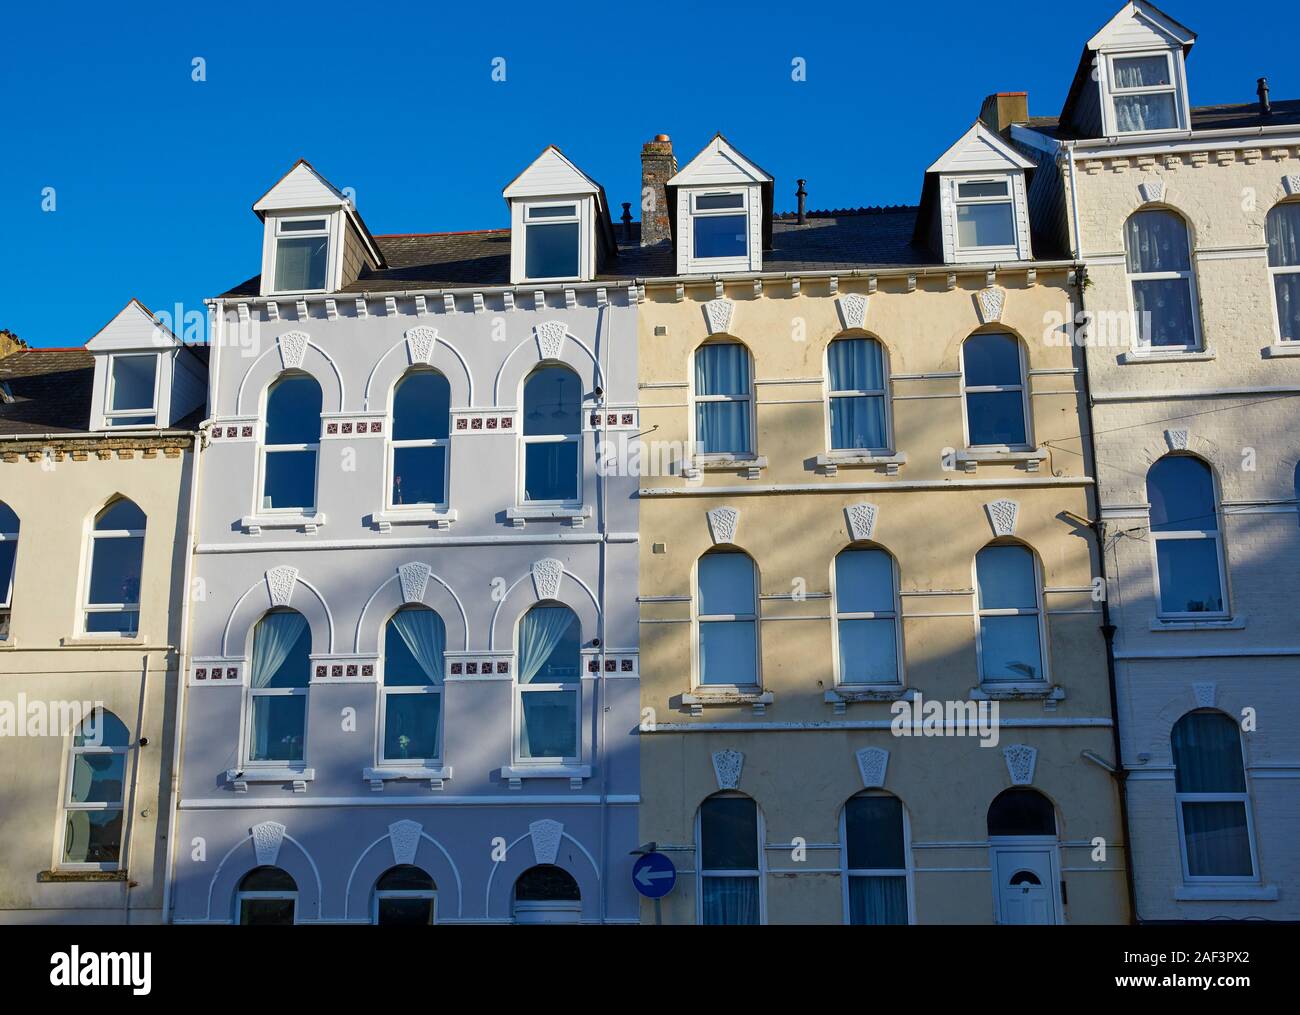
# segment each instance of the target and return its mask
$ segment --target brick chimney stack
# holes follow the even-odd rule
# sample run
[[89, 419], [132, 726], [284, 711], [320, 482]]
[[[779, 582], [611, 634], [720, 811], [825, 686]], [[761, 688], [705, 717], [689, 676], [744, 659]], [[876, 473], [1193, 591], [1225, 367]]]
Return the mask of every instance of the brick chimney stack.
[[666, 182], [677, 173], [677, 165], [670, 138], [667, 134], [658, 134], [642, 148], [641, 234], [640, 241], [641, 247], [652, 246], [669, 242], [671, 238], [670, 210], [666, 192]]
[[980, 109], [979, 118], [988, 128], [998, 133], [1003, 133], [1014, 123], [1024, 123], [1028, 122], [1027, 92], [999, 92], [985, 98]]

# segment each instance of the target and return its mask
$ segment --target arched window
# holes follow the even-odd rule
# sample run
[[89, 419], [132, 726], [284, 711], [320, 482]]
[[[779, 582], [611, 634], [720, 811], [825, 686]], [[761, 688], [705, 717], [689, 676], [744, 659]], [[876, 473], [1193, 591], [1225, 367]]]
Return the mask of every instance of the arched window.
[[1281, 342], [1300, 342], [1300, 201], [1289, 201], [1277, 205], [1267, 214], [1266, 225], [1269, 269], [1273, 278], [1275, 302], [1279, 330], [1278, 337]]
[[450, 386], [443, 374], [430, 370], [412, 370], [400, 380], [394, 391], [391, 433], [391, 507], [420, 505], [441, 506], [447, 502], [448, 442], [450, 427]]
[[248, 762], [280, 763], [304, 761], [307, 692], [310, 681], [311, 632], [306, 619], [299, 613], [286, 609], [275, 609], [263, 616], [254, 630], [251, 662], [250, 691], [251, 720], [249, 724]]
[[1137, 212], [1128, 218], [1125, 228], [1126, 264], [1131, 286], [1138, 348], [1198, 349], [1200, 345], [1196, 290], [1186, 223], [1177, 213], [1163, 209], [1150, 209]]
[[378, 878], [375, 886], [373, 920], [378, 925], [414, 926], [434, 924], [436, 887], [432, 878], [420, 868], [410, 865], [400, 865], [391, 868]]
[[399, 610], [389, 619], [385, 632], [383, 671], [383, 700], [381, 738], [383, 762], [399, 764], [429, 764], [440, 758], [441, 698], [444, 676], [445, 627], [440, 615], [426, 607], [412, 604]]
[[699, 684], [750, 687], [762, 686], [759, 662], [757, 569], [752, 559], [740, 550], [713, 550], [700, 557], [697, 568], [696, 627]]
[[982, 683], [1021, 683], [1044, 680], [1045, 676], [1042, 642], [1041, 584], [1034, 555], [1027, 547], [1017, 544], [992, 544], [982, 549], [976, 556], [976, 565], [980, 678]]
[[701, 454], [748, 455], [752, 453], [751, 376], [749, 351], [737, 342], [712, 342], [701, 346], [694, 353], [695, 452]]
[[838, 554], [835, 560], [835, 618], [838, 642], [838, 684], [896, 684], [901, 682], [898, 646], [897, 574], [894, 560], [886, 551], [874, 548], [849, 547]]
[[1187, 879], [1253, 879], [1256, 875], [1254, 840], [1238, 725], [1227, 714], [1211, 711], [1197, 711], [1184, 715], [1172, 728], [1171, 743], [1176, 775], [1176, 796], [1184, 872]]
[[118, 634], [125, 637], [134, 637], [138, 631], [142, 567], [146, 520], [144, 513], [130, 500], [119, 497], [97, 514], [90, 537], [88, 578], [84, 618], [85, 633]]
[[1028, 447], [1027, 405], [1021, 344], [1013, 335], [998, 333], [978, 333], [966, 339], [962, 350], [963, 395], [965, 404], [968, 446], [1019, 449]]
[[908, 865], [906, 857], [903, 809], [900, 801], [892, 795], [876, 792], [861, 792], [847, 801], [842, 814], [842, 838], [844, 853], [844, 869], [847, 885], [848, 922], [853, 925], [908, 924]]
[[524, 480], [523, 501], [559, 504], [576, 504], [581, 502], [581, 484], [580, 467], [582, 385], [577, 374], [563, 366], [543, 366], [532, 373], [525, 382], [523, 400]]
[[279, 867], [261, 866], [252, 870], [241, 880], [236, 898], [236, 905], [239, 925], [250, 925], [288, 926], [294, 924], [297, 898], [297, 887], [293, 877]]
[[557, 603], [542, 603], [529, 610], [520, 621], [518, 632], [518, 707], [517, 756], [520, 760], [576, 763], [579, 759], [578, 729], [581, 694], [581, 626], [572, 609]]
[[263, 446], [263, 509], [309, 512], [315, 509], [317, 461], [321, 424], [322, 394], [318, 382], [306, 373], [289, 373], [272, 384], [267, 394]]
[[840, 338], [830, 343], [827, 354], [831, 441], [831, 450], [857, 450], [873, 452], [887, 452], [891, 444], [888, 428], [885, 366], [881, 344], [872, 338]]
[[1150, 506], [1150, 527], [1156, 555], [1156, 586], [1160, 615], [1167, 616], [1221, 614], [1225, 613], [1222, 548], [1213, 475], [1205, 462], [1189, 455], [1168, 455], [1153, 464], [1147, 474], [1147, 493]]
[[514, 885], [514, 915], [517, 923], [526, 924], [557, 923], [577, 923], [581, 914], [581, 895], [577, 882], [568, 872], [553, 864], [541, 864], [530, 868], [520, 875]]
[[992, 802], [987, 814], [987, 829], [989, 837], [1018, 836], [1056, 836], [1055, 810], [1052, 804], [1046, 797], [1034, 790], [1025, 788], [1014, 788], [1003, 791]]
[[119, 867], [123, 829], [123, 806], [127, 776], [127, 764], [131, 738], [126, 726], [112, 712], [98, 709], [85, 718], [72, 739], [64, 804], [65, 824], [61, 866], [90, 869], [112, 870]]
[[0, 640], [9, 639], [13, 582], [20, 525], [19, 520], [14, 512], [4, 503], [0, 501]]
[[737, 792], [710, 796], [699, 807], [697, 833], [700, 879], [700, 919], [704, 925], [752, 925], [761, 922], [761, 846], [758, 809], [754, 800]]

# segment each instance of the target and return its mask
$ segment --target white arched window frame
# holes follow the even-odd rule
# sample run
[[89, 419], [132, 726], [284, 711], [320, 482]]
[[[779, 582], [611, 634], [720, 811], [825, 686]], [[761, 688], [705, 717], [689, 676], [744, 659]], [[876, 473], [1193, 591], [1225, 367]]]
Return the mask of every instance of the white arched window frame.
[[69, 745], [63, 806], [65, 814], [59, 868], [76, 870], [115, 870], [120, 867], [122, 843], [125, 835], [125, 794], [131, 777], [131, 735], [117, 716], [104, 710], [97, 710], [80, 724]]
[[[246, 733], [244, 739], [245, 766], [251, 768], [299, 768], [305, 763], [312, 638], [310, 624], [302, 614], [285, 608], [275, 608], [261, 617], [251, 633], [249, 648]], [[284, 746], [294, 740], [296, 733], [297, 749]], [[259, 636], [268, 638], [266, 645], [259, 646]]]
[[[974, 563], [975, 629], [979, 676], [982, 685], [1041, 687], [1047, 680], [1047, 645], [1041, 564], [1036, 553], [1025, 544], [1012, 541], [999, 541], [988, 544], [977, 553]], [[1037, 676], [1024, 672], [1025, 666], [1036, 667]]]
[[96, 517], [88, 534], [82, 620], [82, 632], [88, 636], [132, 638], [138, 636], [144, 548], [147, 520], [136, 504], [125, 498], [118, 498], [106, 506]]
[[[825, 380], [827, 391], [826, 408], [827, 448], [834, 453], [856, 451], [866, 454], [891, 454], [893, 447], [888, 354], [882, 342], [872, 336], [847, 334], [839, 336], [827, 345]], [[864, 430], [878, 432], [880, 439], [877, 443], [869, 444], [853, 440], [851, 436]], [[865, 352], [860, 361], [851, 354], [839, 355], [844, 350]]]
[[0, 501], [0, 642], [10, 638], [13, 584], [20, 527], [19, 520], [13, 511], [4, 503]]
[[[889, 552], [874, 544], [860, 543], [846, 547], [832, 560], [831, 585], [834, 614], [834, 655], [837, 686], [899, 686], [903, 681], [903, 648], [900, 618], [899, 580], [897, 562]], [[856, 657], [865, 641], [872, 646], [866, 660], [870, 679], [857, 679], [862, 669]], [[846, 570], [860, 563], [861, 575]]]
[[745, 552], [736, 548], [719, 548], [704, 554], [696, 563], [695, 595], [692, 599], [694, 663], [694, 686], [751, 693], [762, 689], [762, 673], [760, 626], [760, 580], [756, 562]]
[[[522, 384], [520, 437], [521, 441], [518, 498], [518, 504], [576, 508], [583, 503], [583, 484], [582, 381], [578, 374], [565, 364], [547, 361], [541, 364], [529, 373]], [[566, 382], [576, 385], [576, 397], [557, 405], [551, 413], [570, 418], [570, 426], [564, 427], [532, 422], [538, 412], [545, 414], [545, 406], [536, 404], [541, 395], [536, 388], [530, 397], [529, 384], [552, 372], [563, 372]], [[570, 475], [565, 460], [571, 456], [573, 465], [572, 486], [568, 487]], [[530, 449], [536, 449], [537, 455], [530, 454]], [[529, 432], [538, 428], [545, 432]]]
[[[450, 442], [450, 386], [444, 375], [433, 369], [412, 369], [404, 373], [394, 386], [390, 403], [392, 409], [388, 426], [387, 485], [387, 506], [389, 510], [423, 512], [444, 510], [449, 502]], [[439, 399], [446, 397], [447, 409], [445, 415], [440, 411], [428, 428], [412, 426], [400, 416], [398, 410], [403, 386], [409, 384], [426, 385], [430, 379], [440, 388]], [[427, 492], [421, 488], [412, 492], [412, 484], [402, 480], [413, 469], [424, 471], [435, 477], [434, 490]]]
[[[1175, 798], [1183, 879], [1190, 883], [1220, 882], [1247, 883], [1259, 882], [1259, 866], [1253, 817], [1246, 774], [1246, 759], [1237, 721], [1225, 714], [1205, 709], [1185, 714], [1171, 729], [1171, 748], [1175, 765]], [[1198, 733], [1228, 748], [1218, 760], [1224, 763], [1216, 770], [1198, 755]], [[1179, 743], [1184, 738], [1187, 742], [1180, 757]], [[1213, 746], [1200, 748], [1212, 757]]]
[[[1149, 507], [1153, 582], [1158, 616], [1163, 619], [1180, 620], [1222, 619], [1229, 616], [1221, 505], [1216, 475], [1208, 463], [1195, 455], [1165, 455], [1148, 469], [1147, 488], [1148, 502], [1153, 500], [1153, 481], [1170, 483], [1170, 491], [1159, 499], [1167, 505], [1163, 522], [1158, 505]], [[1212, 587], [1200, 589], [1217, 597], [1217, 608], [1210, 602], [1204, 610], [1173, 609], [1178, 597], [1185, 603], [1190, 600], [1183, 589], [1162, 576], [1162, 571], [1172, 574], [1176, 568], [1186, 576], [1187, 568], [1178, 566], [1178, 557], [1196, 553], [1195, 545], [1213, 546], [1211, 555], [1216, 571]], [[1191, 492], [1185, 486], [1179, 490], [1173, 479], [1167, 479], [1161, 465], [1171, 461], [1194, 471], [1195, 477], [1203, 482], [1203, 502], [1198, 506], [1192, 503]], [[1162, 470], [1153, 480], [1152, 473]]]
[[[582, 632], [580, 619], [570, 607], [556, 601], [542, 601], [530, 608], [519, 620], [516, 635], [515, 687], [513, 752], [515, 763], [522, 765], [576, 766], [581, 762], [582, 666]], [[568, 616], [569, 626], [561, 628], [561, 611]]]
[[[321, 388], [315, 378], [305, 372], [291, 371], [281, 375], [267, 388], [261, 417], [257, 515], [307, 515], [316, 512], [318, 496]], [[300, 391], [305, 399], [310, 399], [309, 384], [314, 386], [314, 414], [300, 407], [301, 415], [296, 413], [286, 439], [280, 439], [280, 434], [271, 433], [271, 415], [274, 400], [295, 397], [288, 394], [290, 386]], [[301, 494], [287, 499], [310, 502], [275, 504], [272, 486], [278, 488], [277, 479], [296, 467]]]
[[[962, 345], [962, 387], [963, 421], [966, 447], [997, 451], [1024, 451], [1033, 449], [1029, 393], [1026, 381], [1027, 366], [1024, 344], [1014, 333], [997, 331], [981, 331], [970, 335]], [[987, 434], [980, 432], [981, 428], [971, 424], [984, 405], [1000, 406], [1002, 412], [1018, 409], [1019, 441], [986, 440]], [[1013, 342], [1015, 351], [1014, 374], [1009, 364], [998, 364], [1005, 369], [997, 370], [996, 376], [980, 376], [968, 360], [967, 352], [982, 344], [1009, 346]]]
[[[443, 753], [443, 685], [444, 679], [445, 625], [437, 611], [416, 605], [400, 608], [385, 625], [383, 675], [380, 691], [379, 763], [386, 766], [436, 767]], [[406, 727], [412, 724], [428, 726], [423, 732], [432, 736], [432, 752], [418, 750], [419, 738], [412, 735], [409, 748], [404, 742]], [[395, 644], [392, 639], [401, 639], [407, 654], [403, 660], [409, 672], [397, 672], [390, 648]], [[415, 619], [417, 624], [405, 623], [406, 641], [396, 626], [401, 615]]]
[[[712, 924], [766, 924], [766, 893], [765, 826], [763, 812], [753, 798], [737, 791], [723, 791], [706, 798], [697, 809], [695, 817], [695, 868], [697, 872], [696, 911], [697, 924], [704, 925], [708, 918]], [[747, 843], [737, 842], [724, 849], [713, 849], [705, 840], [714, 830], [706, 826], [706, 810], [713, 801], [746, 801], [752, 809], [754, 822], [753, 851], [751, 856]], [[723, 820], [720, 824], [724, 829], [728, 823]], [[724, 882], [742, 882], [743, 886]], [[718, 919], [729, 916], [733, 919]]]
[[[912, 854], [907, 810], [896, 796], [880, 790], [868, 790], [851, 797], [840, 810], [839, 821], [842, 880], [842, 897], [845, 924], [854, 924], [854, 904], [853, 895], [854, 879], [901, 881], [903, 886], [904, 902], [901, 922], [910, 923], [915, 921]], [[901, 856], [901, 864], [858, 866], [850, 866], [851, 857], [856, 862], [860, 860], [850, 843], [849, 812], [852, 801], [863, 798], [894, 800], [899, 810], [899, 839], [898, 850]], [[891, 849], [880, 849], [878, 843], [866, 849], [869, 854], [890, 853]], [[899, 921], [861, 921], [866, 922], [900, 922]]]
[[1279, 344], [1300, 344], [1300, 199], [1278, 203], [1269, 211], [1266, 221], [1266, 236], [1272, 296], [1275, 310], [1276, 338]]
[[727, 338], [705, 342], [693, 352], [691, 374], [691, 428], [693, 456], [704, 461], [754, 457], [756, 424], [754, 406], [753, 359], [748, 347], [734, 339]]
[[1139, 209], [1124, 224], [1125, 254], [1135, 351], [1148, 353], [1161, 350], [1189, 352], [1202, 350], [1199, 304], [1190, 233], [1186, 220], [1172, 209], [1156, 207]]

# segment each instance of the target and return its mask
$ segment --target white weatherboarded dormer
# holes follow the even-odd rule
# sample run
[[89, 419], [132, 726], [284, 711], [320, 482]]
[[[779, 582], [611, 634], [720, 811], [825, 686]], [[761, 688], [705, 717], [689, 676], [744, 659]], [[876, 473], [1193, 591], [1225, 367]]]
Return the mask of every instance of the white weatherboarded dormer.
[[265, 224], [260, 295], [336, 292], [358, 277], [363, 267], [382, 268], [385, 260], [350, 199], [324, 179], [308, 162], [300, 159], [252, 208]]
[[115, 430], [166, 429], [206, 403], [206, 361], [179, 341], [171, 330], [158, 323], [151, 312], [134, 298], [85, 345], [94, 356], [94, 377], [90, 426], [91, 431]]
[[667, 181], [666, 192], [674, 210], [673, 223], [678, 274], [761, 271], [764, 247], [770, 240], [772, 177], [736, 149], [720, 133], [678, 173]]
[[924, 229], [929, 235], [919, 237], [942, 255], [944, 263], [980, 263], [1032, 259], [1029, 216], [1026, 195], [1026, 172], [1035, 165], [983, 123], [978, 121], [928, 169], [917, 230]]
[[616, 248], [604, 192], [600, 185], [576, 167], [557, 147], [550, 145], [502, 191], [511, 211], [511, 284], [594, 280], [603, 254]]
[[1101, 30], [1088, 41], [1060, 119], [1082, 137], [1108, 137], [1189, 131], [1190, 121], [1185, 58], [1197, 36], [1149, 3], [1136, 0], [1125, 5]]

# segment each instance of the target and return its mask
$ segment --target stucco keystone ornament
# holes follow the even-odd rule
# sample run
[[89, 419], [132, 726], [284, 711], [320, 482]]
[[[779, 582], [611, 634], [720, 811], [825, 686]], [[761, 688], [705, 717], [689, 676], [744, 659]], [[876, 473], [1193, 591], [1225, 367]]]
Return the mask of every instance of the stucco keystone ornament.
[[729, 507], [721, 507], [707, 511], [707, 518], [712, 540], [715, 544], [731, 544], [735, 542], [739, 513], [737, 509]]
[[409, 865], [414, 863], [422, 830], [422, 825], [414, 820], [400, 820], [389, 825], [389, 835], [394, 857], [395, 864], [402, 865]]
[[1165, 191], [1165, 185], [1163, 181], [1158, 179], [1151, 179], [1140, 184], [1139, 189], [1143, 201], [1148, 203], [1155, 202], [1159, 202], [1163, 200]]
[[744, 756], [742, 752], [732, 749], [712, 753], [712, 761], [719, 790], [734, 790], [738, 788], [744, 763]]
[[862, 748], [855, 753], [864, 788], [884, 788], [889, 755], [888, 750], [876, 747]]
[[405, 336], [411, 364], [430, 364], [435, 343], [437, 339], [437, 331], [430, 326], [416, 326], [406, 331]]
[[535, 331], [541, 359], [548, 360], [558, 359], [567, 331], [567, 325], [563, 321], [554, 320], [540, 323], [535, 327]]
[[298, 569], [287, 565], [283, 565], [268, 570], [265, 575], [269, 598], [272, 606], [288, 606], [299, 574]]
[[982, 323], [987, 324], [1000, 322], [1006, 302], [1006, 290], [998, 286], [993, 286], [980, 290], [975, 296], [978, 306]]
[[1217, 685], [1213, 682], [1192, 684], [1193, 692], [1197, 707], [1204, 708], [1215, 707], [1217, 692]]
[[537, 561], [532, 565], [531, 574], [536, 594], [538, 599], [547, 600], [557, 599], [564, 570], [562, 562], [553, 558], [548, 558]]
[[869, 304], [868, 296], [856, 293], [845, 295], [837, 300], [837, 304], [843, 324], [846, 329], [864, 329], [866, 316]]
[[543, 819], [530, 823], [529, 830], [536, 863], [550, 865], [555, 863], [563, 833], [563, 823], [550, 819]]
[[875, 505], [864, 502], [848, 506], [845, 510], [852, 539], [856, 541], [872, 540], [879, 508]]
[[408, 604], [422, 601], [426, 592], [428, 580], [431, 573], [429, 566], [421, 562], [409, 562], [398, 567], [398, 572], [404, 603]]
[[1300, 195], [1300, 173], [1284, 176], [1283, 185], [1287, 195], [1292, 197]]
[[998, 537], [1011, 536], [1015, 534], [1018, 517], [1018, 503], [1008, 499], [1001, 499], [987, 504], [985, 506], [994, 535]]
[[267, 821], [253, 826], [250, 830], [253, 841], [257, 861], [260, 866], [275, 866], [286, 829], [285, 825], [272, 821]]
[[277, 340], [278, 348], [284, 369], [297, 369], [301, 367], [304, 360], [309, 337], [305, 332], [297, 331], [290, 331], [279, 336]]
[[1004, 748], [1003, 752], [1008, 771], [1013, 785], [1023, 786], [1032, 784], [1036, 765], [1036, 749], [1027, 745], [1019, 744], [1012, 744]]
[[1189, 431], [1185, 429], [1178, 430], [1165, 430], [1164, 435], [1169, 449], [1174, 451], [1187, 449], [1189, 440]]
[[705, 303], [703, 307], [710, 335], [721, 332], [730, 333], [733, 315], [734, 305], [731, 301], [724, 298], [718, 298]]

